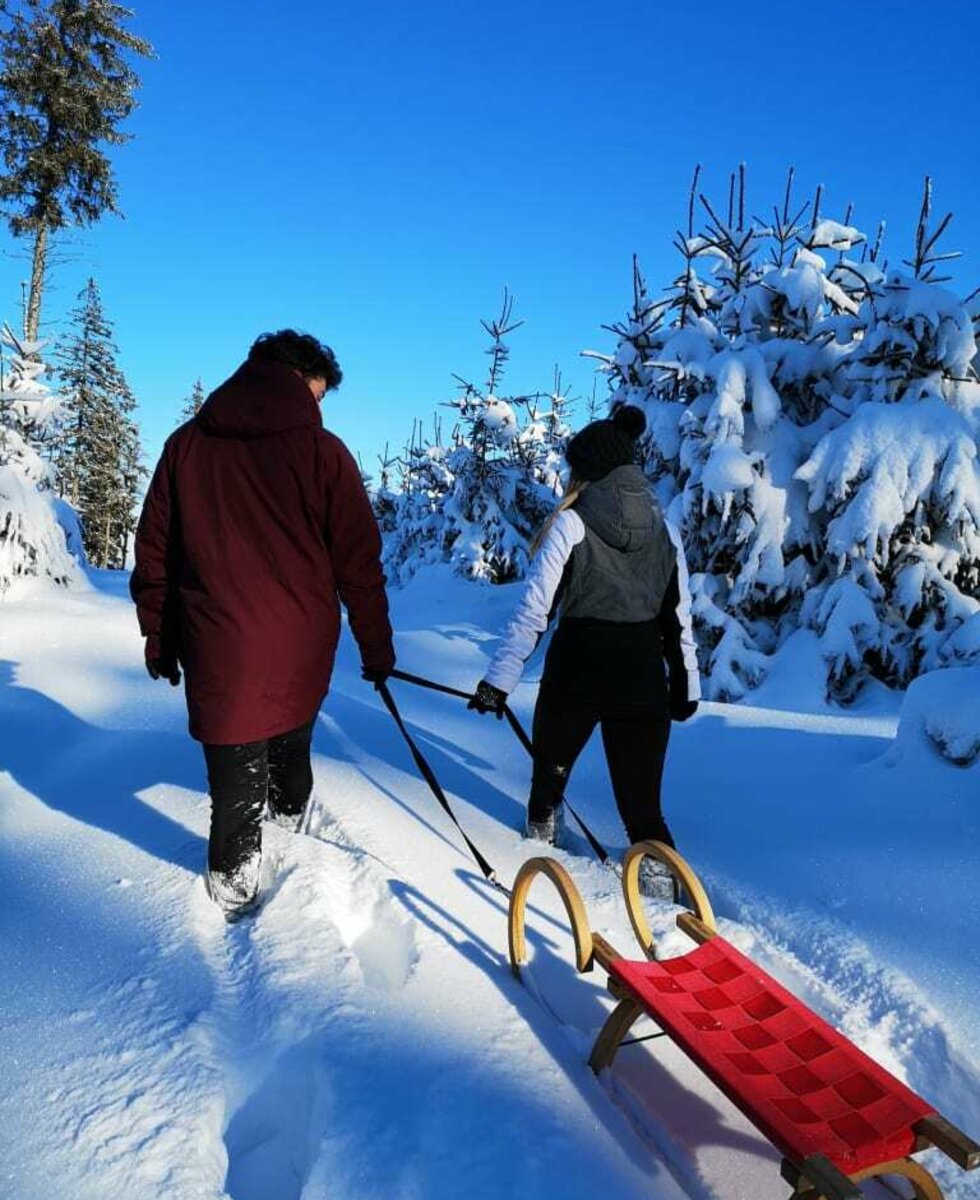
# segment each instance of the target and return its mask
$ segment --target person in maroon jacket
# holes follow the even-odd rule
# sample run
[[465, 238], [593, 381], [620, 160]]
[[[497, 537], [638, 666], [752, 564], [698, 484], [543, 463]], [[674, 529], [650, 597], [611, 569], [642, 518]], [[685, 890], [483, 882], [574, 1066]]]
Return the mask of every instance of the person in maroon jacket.
[[343, 378], [332, 351], [311, 336], [287, 330], [257, 338], [245, 363], [206, 399], [198, 414], [169, 437], [152, 479], [137, 529], [132, 589], [150, 676], [179, 684], [183, 667], [191, 736], [203, 743], [212, 807], [207, 879], [209, 893], [231, 917], [253, 906], [258, 896], [262, 816], [267, 807], [272, 818], [297, 828], [312, 790], [310, 743], [314, 719], [328, 690], [339, 636], [341, 601], [360, 650], [364, 678], [379, 684], [396, 664], [380, 557], [380, 536], [357, 465], [342, 441], [324, 429], [318, 401]]

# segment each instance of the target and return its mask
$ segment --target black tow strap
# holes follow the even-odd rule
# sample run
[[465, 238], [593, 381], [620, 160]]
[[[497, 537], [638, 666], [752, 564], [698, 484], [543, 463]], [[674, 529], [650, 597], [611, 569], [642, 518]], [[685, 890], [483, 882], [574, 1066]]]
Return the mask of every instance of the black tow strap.
[[489, 882], [502, 891], [507, 891], [497, 879], [495, 871], [466, 833], [452, 809], [445, 794], [432, 769], [406, 727], [401, 715], [386, 683], [377, 684], [377, 689], [385, 705], [395, 722], [408, 746], [417, 767], [435, 797], [459, 831], [470, 852], [484, 876]]
[[[391, 677], [422, 688], [439, 692], [469, 701], [473, 698], [472, 694], [395, 668], [391, 673]], [[559, 794], [557, 803], [563, 803], [578, 825], [599, 860], [605, 865], [610, 861], [608, 853], [563, 794]], [[537, 762], [531, 739], [510, 707], [505, 704], [503, 712], [512, 730], [533, 761]], [[418, 762], [421, 757], [406, 731], [389, 692], [385, 702], [411, 747], [417, 763], [434, 791], [438, 786], [427, 764], [425, 768]], [[437, 795], [446, 810], [452, 814], [440, 788]], [[467, 840], [477, 857], [478, 852]], [[387, 688], [383, 685], [383, 699]], [[466, 837], [460, 826], [460, 832]], [[453, 818], [459, 828], [458, 821]]]

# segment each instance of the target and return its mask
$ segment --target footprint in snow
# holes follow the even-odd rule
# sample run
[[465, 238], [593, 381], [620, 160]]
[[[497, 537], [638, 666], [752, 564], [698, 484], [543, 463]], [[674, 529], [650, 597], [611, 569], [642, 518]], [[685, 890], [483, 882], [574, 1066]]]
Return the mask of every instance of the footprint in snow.
[[414, 921], [402, 915], [394, 906], [389, 882], [381, 870], [354, 848], [348, 849], [324, 843], [329, 866], [324, 882], [326, 909], [344, 944], [356, 957], [364, 981], [368, 986], [394, 993], [407, 983], [419, 958]]

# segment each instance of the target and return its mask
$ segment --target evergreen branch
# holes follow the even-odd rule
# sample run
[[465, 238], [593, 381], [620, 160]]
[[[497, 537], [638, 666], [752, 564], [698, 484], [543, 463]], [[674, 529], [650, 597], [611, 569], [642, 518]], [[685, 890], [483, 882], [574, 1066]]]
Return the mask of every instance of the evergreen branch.
[[783, 225], [789, 224], [788, 219], [789, 207], [791, 200], [792, 187], [795, 175], [795, 167], [790, 166], [787, 175], [787, 180], [784, 198], [783, 215]]
[[820, 206], [823, 194], [824, 186], [822, 183], [817, 186], [813, 203], [813, 209], [811, 229], [815, 229], [819, 221], [820, 211]]

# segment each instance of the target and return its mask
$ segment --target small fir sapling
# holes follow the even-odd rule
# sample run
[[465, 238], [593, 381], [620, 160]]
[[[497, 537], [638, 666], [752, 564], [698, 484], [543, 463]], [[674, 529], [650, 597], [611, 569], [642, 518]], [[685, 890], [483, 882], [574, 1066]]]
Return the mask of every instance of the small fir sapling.
[[551, 392], [509, 396], [499, 395], [510, 350], [505, 339], [523, 323], [513, 318], [514, 299], [505, 291], [500, 317], [480, 323], [490, 336], [488, 377], [483, 388], [457, 376], [461, 393], [449, 403], [456, 416], [447, 446], [438, 434], [434, 443], [413, 439], [402, 462], [401, 486], [385, 547], [385, 566], [393, 580], [407, 580], [422, 563], [447, 562], [458, 575], [497, 584], [521, 578], [526, 573], [530, 541], [561, 495], [562, 447], [570, 431], [565, 418], [569, 400], [557, 371]]

